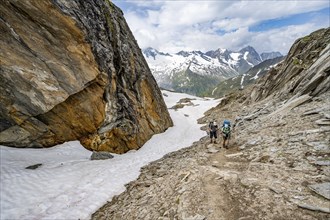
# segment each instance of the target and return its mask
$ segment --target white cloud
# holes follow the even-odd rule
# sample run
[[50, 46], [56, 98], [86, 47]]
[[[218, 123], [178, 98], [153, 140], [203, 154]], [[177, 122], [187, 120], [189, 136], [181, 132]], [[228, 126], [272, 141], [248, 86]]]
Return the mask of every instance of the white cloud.
[[257, 23], [257, 21], [251, 17], [247, 18], [230, 18], [232, 19], [227, 18], [213, 22], [213, 28], [218, 29], [220, 29], [229, 32], [238, 29], [238, 28], [247, 27], [256, 23]]
[[[272, 19], [281, 19], [288, 16], [301, 13], [319, 10], [329, 6], [328, 1], [206, 1], [154, 1], [130, 1], [135, 7], [123, 12], [127, 21], [141, 48], [150, 46], [165, 52], [176, 52], [180, 50], [199, 50], [203, 51], [220, 48], [239, 49], [247, 45], [252, 45], [260, 52], [277, 50], [285, 54], [293, 42], [296, 38], [307, 34], [319, 28], [329, 26], [329, 19], [310, 21], [305, 24], [301, 24], [294, 26], [288, 26], [261, 32], [250, 32], [248, 28], [261, 22]], [[142, 17], [141, 10], [145, 10]]]
[[294, 25], [272, 30], [266, 32], [262, 32], [258, 33], [251, 38], [251, 42], [257, 51], [263, 52], [278, 51], [282, 53], [287, 53], [290, 48], [294, 42], [296, 40], [299, 38], [309, 34], [313, 31], [325, 27], [321, 25], [316, 25], [312, 23], [308, 23], [301, 25]]

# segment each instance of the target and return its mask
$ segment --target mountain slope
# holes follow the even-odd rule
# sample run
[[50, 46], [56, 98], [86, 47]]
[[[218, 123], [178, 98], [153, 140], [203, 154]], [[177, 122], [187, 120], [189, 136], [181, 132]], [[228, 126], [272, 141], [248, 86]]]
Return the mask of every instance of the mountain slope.
[[263, 61], [270, 59], [273, 59], [277, 57], [281, 57], [282, 56], [280, 52], [263, 52], [265, 53], [261, 53], [260, 56]]
[[221, 97], [229, 93], [237, 90], [242, 89], [247, 86], [254, 83], [261, 77], [266, 74], [272, 68], [284, 60], [283, 56], [279, 57], [277, 57], [272, 59], [266, 60], [257, 65], [256, 65], [249, 70], [244, 74], [231, 78], [227, 80], [223, 81], [210, 90], [208, 91], [207, 96], [214, 97]]
[[251, 47], [249, 46], [237, 52], [230, 51], [225, 49], [220, 49], [204, 53], [200, 51], [190, 51], [192, 52], [182, 51], [174, 54], [164, 53], [152, 48], [148, 48], [143, 51], [149, 66], [159, 86], [163, 88], [196, 95], [205, 95], [208, 90], [220, 82], [239, 75], [245, 72], [252, 67], [262, 62], [262, 57]]
[[314, 32], [309, 35], [299, 39], [294, 43], [282, 65], [280, 65], [272, 70], [270, 74], [262, 78], [258, 84], [254, 88], [251, 95], [252, 100], [259, 100], [272, 95], [284, 99], [294, 96], [294, 97], [298, 97], [302, 95], [315, 96], [323, 93], [329, 90], [330, 86], [330, 28], [322, 29]]

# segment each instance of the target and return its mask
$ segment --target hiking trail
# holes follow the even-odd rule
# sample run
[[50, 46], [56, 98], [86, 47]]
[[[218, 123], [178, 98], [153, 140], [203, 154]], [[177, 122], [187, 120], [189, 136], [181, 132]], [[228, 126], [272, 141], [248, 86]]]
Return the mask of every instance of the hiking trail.
[[142, 168], [141, 174], [137, 180], [126, 185], [127, 189], [124, 193], [114, 198], [92, 215], [92, 219], [190, 219], [198, 220], [241, 219], [330, 219], [330, 201], [326, 198], [327, 188], [330, 184], [329, 153], [329, 137], [330, 127], [319, 125], [318, 121], [327, 116], [330, 109], [330, 97], [328, 92], [323, 95], [314, 99], [310, 102], [296, 106], [290, 111], [285, 111], [286, 103], [274, 102], [270, 99], [247, 106], [238, 101], [220, 104], [215, 108], [210, 109], [199, 122], [206, 124], [208, 120], [215, 118], [233, 120], [237, 117], [241, 118], [232, 134], [228, 150], [222, 147], [222, 142], [218, 139], [217, 144], [210, 144], [210, 139], [207, 135], [189, 147], [168, 154], [161, 159], [153, 162]]

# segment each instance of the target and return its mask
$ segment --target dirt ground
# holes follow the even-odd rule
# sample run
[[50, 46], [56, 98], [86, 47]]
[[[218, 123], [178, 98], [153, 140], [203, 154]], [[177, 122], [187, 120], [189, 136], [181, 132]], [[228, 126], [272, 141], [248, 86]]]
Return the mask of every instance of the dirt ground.
[[188, 220], [253, 219], [330, 219], [330, 150], [330, 127], [328, 123], [330, 112], [330, 98], [329, 93], [302, 104], [275, 101], [270, 99], [257, 103], [247, 103], [242, 100], [224, 102], [215, 108], [209, 110], [199, 122], [204, 123], [213, 118], [224, 119], [229, 119], [233, 122], [238, 119], [230, 141], [229, 149], [224, 149], [219, 139], [217, 144], [210, 144], [210, 139], [206, 136], [189, 147], [169, 154], [141, 169], [141, 174], [137, 180], [127, 184], [125, 192], [114, 198], [93, 214], [92, 219], [184, 219]]

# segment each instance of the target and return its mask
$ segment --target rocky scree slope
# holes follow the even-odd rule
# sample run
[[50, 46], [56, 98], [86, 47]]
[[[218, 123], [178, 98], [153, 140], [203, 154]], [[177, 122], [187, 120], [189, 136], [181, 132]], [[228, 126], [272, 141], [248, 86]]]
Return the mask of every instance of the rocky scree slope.
[[329, 219], [330, 215], [328, 192], [330, 181], [330, 163], [329, 140], [330, 126], [319, 125], [318, 121], [324, 118], [329, 119], [330, 107], [329, 91], [308, 103], [296, 107], [284, 116], [270, 117], [271, 113], [282, 107], [283, 103], [274, 103], [270, 100], [261, 101], [247, 106], [244, 98], [235, 97], [224, 102], [217, 107], [207, 112], [205, 117], [199, 121], [203, 123], [214, 118], [228, 118], [233, 120], [238, 116], [242, 119], [233, 132], [231, 141], [228, 149], [222, 148], [222, 143], [210, 144], [210, 139], [206, 137], [195, 143], [190, 147], [171, 153], [143, 168], [138, 179], [126, 185], [126, 192], [114, 198], [93, 214], [92, 219], [206, 219], [214, 220], [229, 219]]
[[[226, 118], [237, 122], [233, 131], [229, 149], [223, 149], [221, 144], [210, 144], [210, 140], [207, 136], [195, 143], [190, 147], [171, 153], [143, 168], [138, 179], [128, 184], [126, 192], [116, 197], [93, 214], [92, 219], [208, 219], [212, 220], [227, 219], [330, 219], [330, 199], [329, 195], [330, 181], [330, 92], [324, 83], [330, 77], [324, 77], [317, 86], [319, 92], [310, 91], [308, 100], [303, 101], [305, 88], [297, 89], [295, 95], [289, 90], [280, 89], [269, 92], [268, 96], [256, 101], [251, 91], [258, 88], [259, 94], [264, 94], [260, 88], [263, 84], [264, 78], [258, 86], [250, 87], [227, 96], [218, 106], [209, 110], [199, 122], [204, 123], [214, 118], [220, 121]], [[313, 54], [314, 62], [309, 66], [318, 69], [330, 65], [323, 56], [328, 48], [321, 43], [328, 34], [328, 29], [313, 33], [309, 37], [314, 39], [307, 47], [311, 49], [304, 52]], [[304, 38], [295, 42], [289, 53], [293, 56], [299, 55], [294, 51]], [[287, 59], [281, 66], [290, 66], [291, 59]], [[288, 71], [282, 71], [283, 77], [290, 75]], [[284, 88], [289, 88], [291, 81], [287, 79], [288, 85], [284, 84]], [[313, 82], [313, 77], [306, 82], [306, 86]], [[323, 68], [322, 74], [327, 74], [327, 68]], [[310, 44], [319, 45], [312, 48]], [[318, 50], [318, 55], [313, 52]], [[303, 56], [308, 57], [308, 53]], [[297, 94], [301, 96], [293, 97]]]
[[275, 96], [283, 100], [291, 97], [296, 98], [303, 95], [316, 96], [330, 90], [330, 28], [329, 28], [316, 31], [296, 41], [291, 48], [285, 60], [282, 65], [279, 65], [263, 78], [259, 85], [254, 88], [251, 96], [254, 101], [260, 100], [271, 95]]
[[92, 1], [66, 1], [62, 0], [28, 1], [4, 0], [0, 8], [1, 47], [0, 56], [0, 94], [1, 98], [0, 109], [0, 144], [15, 147], [49, 147], [66, 141], [79, 139], [84, 147], [91, 150], [123, 153], [129, 150], [138, 148], [154, 134], [161, 132], [172, 126], [172, 122], [158, 87], [138, 46], [123, 16], [122, 11], [109, 1], [98, 0]]

